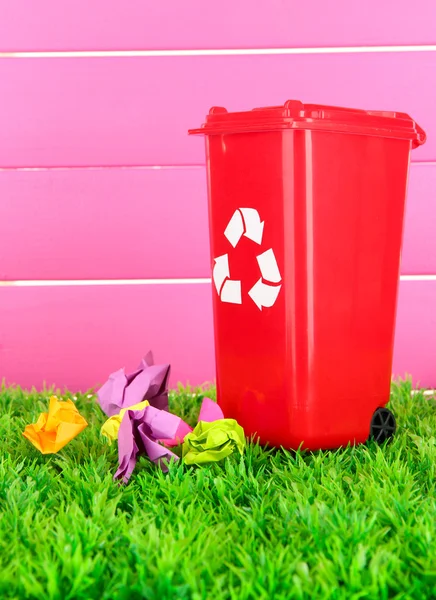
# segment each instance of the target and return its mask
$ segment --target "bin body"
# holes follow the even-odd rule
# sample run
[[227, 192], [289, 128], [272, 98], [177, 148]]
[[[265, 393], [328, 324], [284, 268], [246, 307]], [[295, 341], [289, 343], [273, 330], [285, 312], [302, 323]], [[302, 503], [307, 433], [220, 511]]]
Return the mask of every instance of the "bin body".
[[[367, 440], [372, 414], [389, 401], [402, 235], [409, 164], [411, 148], [424, 142], [425, 135], [408, 116], [391, 113], [369, 113], [289, 102], [283, 106], [232, 115], [221, 109], [211, 109], [210, 122], [203, 127], [206, 143], [217, 387], [218, 402], [227, 418], [234, 418], [244, 427], [246, 435], [260, 438], [260, 442], [290, 448], [327, 449]], [[394, 128], [401, 120], [400, 132]]]

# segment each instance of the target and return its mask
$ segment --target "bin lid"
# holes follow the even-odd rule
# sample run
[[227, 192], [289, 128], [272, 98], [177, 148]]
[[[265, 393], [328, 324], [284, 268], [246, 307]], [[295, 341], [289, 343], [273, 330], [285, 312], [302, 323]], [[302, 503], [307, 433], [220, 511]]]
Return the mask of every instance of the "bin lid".
[[289, 100], [282, 106], [274, 106], [254, 109], [249, 111], [237, 112], [228, 112], [224, 107], [215, 107], [211, 108], [204, 124], [198, 129], [189, 130], [190, 134], [218, 135], [248, 132], [256, 132], [289, 129], [317, 130], [376, 136], [410, 140], [414, 148], [424, 143], [426, 139], [426, 134], [412, 118], [405, 113], [384, 111], [369, 111], [331, 106], [311, 104], [304, 104], [299, 101]]

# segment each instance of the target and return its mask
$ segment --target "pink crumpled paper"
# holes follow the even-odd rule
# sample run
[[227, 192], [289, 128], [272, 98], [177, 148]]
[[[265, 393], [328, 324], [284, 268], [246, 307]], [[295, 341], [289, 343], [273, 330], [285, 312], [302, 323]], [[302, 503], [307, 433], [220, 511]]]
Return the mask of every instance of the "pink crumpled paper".
[[[224, 418], [223, 412], [217, 403], [208, 398], [204, 398], [202, 404], [199, 415], [198, 421], [211, 422]], [[173, 439], [163, 439], [161, 440], [166, 446], [171, 447], [176, 446], [183, 443], [185, 436], [193, 431], [192, 427], [182, 420]]]

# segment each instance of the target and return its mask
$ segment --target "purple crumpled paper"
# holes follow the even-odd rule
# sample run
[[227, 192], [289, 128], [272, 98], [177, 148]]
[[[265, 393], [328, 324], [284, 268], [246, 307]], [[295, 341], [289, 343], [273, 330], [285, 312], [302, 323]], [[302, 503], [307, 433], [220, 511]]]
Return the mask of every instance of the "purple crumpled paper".
[[97, 393], [99, 404], [108, 417], [118, 414], [121, 409], [130, 407], [147, 399], [151, 406], [163, 410], [168, 411], [168, 383], [170, 371], [170, 364], [154, 365], [153, 356], [150, 351], [143, 360], [136, 371], [126, 376], [124, 368], [111, 374], [106, 382]]
[[140, 411], [127, 411], [121, 423], [118, 434], [119, 467], [113, 479], [120, 479], [125, 483], [127, 483], [135, 467], [138, 455], [146, 454], [150, 460], [162, 468], [164, 472], [168, 470], [168, 462], [172, 459], [176, 461], [180, 458], [167, 448], [160, 444], [157, 440], [175, 437], [177, 430], [182, 420], [174, 414], [158, 409], [152, 406], [148, 406]]

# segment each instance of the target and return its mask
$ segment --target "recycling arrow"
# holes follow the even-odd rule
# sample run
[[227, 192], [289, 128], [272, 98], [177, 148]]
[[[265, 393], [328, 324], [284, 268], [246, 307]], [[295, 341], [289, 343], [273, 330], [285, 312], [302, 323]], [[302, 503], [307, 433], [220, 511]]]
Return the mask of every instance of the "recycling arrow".
[[277, 299], [279, 293], [282, 286], [280, 285], [276, 286], [272, 286], [264, 283], [261, 277], [248, 293], [258, 308], [262, 311], [262, 308], [267, 308], [272, 307]]
[[220, 294], [223, 284], [226, 279], [230, 277], [229, 263], [227, 254], [215, 258], [215, 264], [213, 270], [213, 278], [217, 292]]
[[229, 263], [227, 254], [215, 258], [215, 264], [213, 270], [213, 278], [215, 286], [220, 297], [223, 302], [238, 304], [242, 304], [241, 282], [237, 280], [230, 280], [230, 274]]
[[264, 223], [260, 219], [259, 213], [256, 209], [248, 208], [242, 208], [236, 210], [230, 220], [224, 233], [227, 238], [233, 247], [236, 247], [243, 235], [249, 239], [260, 245], [262, 241], [264, 227]]
[[281, 276], [273, 250], [270, 249], [265, 252], [257, 257], [257, 261], [259, 265], [260, 271], [264, 280], [274, 283], [279, 283], [281, 280]]
[[260, 245], [262, 241], [264, 226], [264, 222], [261, 222], [259, 214], [256, 209], [246, 208], [241, 208], [240, 210], [243, 216], [245, 224], [245, 231], [244, 235], [249, 239]]
[[221, 293], [221, 301], [228, 303], [238, 304], [242, 304], [241, 282], [237, 280], [233, 280], [227, 279], [224, 284]]
[[264, 282], [279, 283], [281, 280], [281, 276], [273, 250], [274, 249], [270, 249], [265, 252], [257, 256], [257, 260], [260, 270], [262, 276], [250, 290], [249, 295], [261, 311], [263, 307], [271, 307], [275, 302], [281, 289], [281, 285], [271, 285]]

